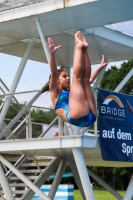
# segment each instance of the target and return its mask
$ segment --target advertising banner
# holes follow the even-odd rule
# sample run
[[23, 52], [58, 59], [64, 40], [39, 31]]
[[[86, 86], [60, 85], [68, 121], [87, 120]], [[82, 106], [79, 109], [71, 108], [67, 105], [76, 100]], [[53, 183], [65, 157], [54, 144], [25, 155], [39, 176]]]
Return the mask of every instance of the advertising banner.
[[133, 162], [133, 96], [128, 95], [105, 90], [99, 89], [99, 115], [100, 137], [100, 144], [101, 152], [103, 160], [114, 161], [118, 161]]

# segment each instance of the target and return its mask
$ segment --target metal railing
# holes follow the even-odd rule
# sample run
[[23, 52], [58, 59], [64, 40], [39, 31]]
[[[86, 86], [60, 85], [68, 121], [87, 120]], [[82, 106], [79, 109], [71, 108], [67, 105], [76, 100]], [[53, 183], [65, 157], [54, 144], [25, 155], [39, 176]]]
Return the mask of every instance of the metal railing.
[[[55, 116], [54, 110], [50, 109], [35, 107], [36, 106], [32, 107], [31, 108], [28, 112], [25, 118], [17, 121], [17, 122], [10, 130], [11, 133], [5, 138], [6, 140], [13, 139], [23, 139], [43, 137], [48, 130], [53, 126], [57, 128], [58, 124], [58, 121], [56, 115]], [[4, 122], [7, 124], [11, 122], [12, 120], [13, 119], [5, 118]], [[46, 130], [43, 130], [43, 127], [46, 126]]]
[[[44, 131], [44, 125], [48, 127], [51, 123], [55, 126], [57, 127], [59, 121], [55, 120], [56, 116], [55, 112], [52, 108], [52, 106], [48, 93], [46, 93], [48, 92], [44, 93], [35, 101], [35, 105], [30, 106], [28, 109], [14, 125], [10, 128], [8, 132], [2, 139], [13, 139], [38, 138]], [[24, 108], [27, 103], [27, 102], [31, 100], [33, 96], [37, 91], [27, 91], [23, 92], [19, 92], [14, 94], [12, 101], [10, 105], [4, 121], [3, 129], [8, 126], [9, 123], [14, 120], [14, 119], [19, 112]], [[0, 109], [2, 110], [3, 105], [6, 99], [6, 97], [12, 94], [0, 94]], [[53, 121], [54, 119], [54, 123], [52, 123]]]

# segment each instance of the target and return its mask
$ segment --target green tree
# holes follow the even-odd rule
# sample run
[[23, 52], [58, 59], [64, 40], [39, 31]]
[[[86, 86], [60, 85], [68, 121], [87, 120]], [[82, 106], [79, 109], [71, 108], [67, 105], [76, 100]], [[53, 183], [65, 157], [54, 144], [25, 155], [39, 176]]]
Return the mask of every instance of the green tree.
[[[117, 66], [112, 66], [111, 69], [110, 69], [106, 71], [100, 84], [100, 87], [104, 89], [111, 90], [113, 91], [124, 78], [133, 67], [133, 60], [129, 60], [131, 61], [125, 62], [123, 63], [120, 68], [115, 67]], [[133, 77], [130, 78], [130, 79], [121, 90], [120, 92], [123, 93], [133, 95]]]
[[44, 123], [45, 124], [49, 124], [55, 119], [56, 115], [54, 110], [45, 111], [41, 109], [32, 109], [31, 114], [32, 119], [33, 117], [33, 122]]

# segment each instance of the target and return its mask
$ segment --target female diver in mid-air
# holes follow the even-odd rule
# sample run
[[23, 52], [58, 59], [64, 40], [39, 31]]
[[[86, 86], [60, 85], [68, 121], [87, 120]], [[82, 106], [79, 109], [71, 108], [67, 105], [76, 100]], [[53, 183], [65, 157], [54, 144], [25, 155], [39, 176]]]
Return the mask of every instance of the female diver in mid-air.
[[70, 88], [70, 81], [69, 76], [66, 71], [61, 69], [59, 71], [57, 68], [55, 58], [55, 52], [62, 46], [56, 46], [51, 38], [48, 38], [47, 45], [49, 49], [50, 55], [50, 63], [51, 73], [50, 77], [49, 86], [50, 94], [53, 106], [57, 115], [62, 119], [67, 122], [77, 126], [84, 127], [89, 127], [95, 122], [97, 114], [96, 108], [95, 101], [90, 85], [95, 79], [103, 67], [109, 64], [104, 62], [104, 56], [102, 56], [102, 61], [98, 68], [91, 74], [91, 66], [87, 50], [88, 48], [88, 44], [84, 36], [83, 36], [79, 30], [75, 35], [75, 43], [76, 43], [74, 60], [73, 67], [74, 69], [72, 82], [72, 86]]

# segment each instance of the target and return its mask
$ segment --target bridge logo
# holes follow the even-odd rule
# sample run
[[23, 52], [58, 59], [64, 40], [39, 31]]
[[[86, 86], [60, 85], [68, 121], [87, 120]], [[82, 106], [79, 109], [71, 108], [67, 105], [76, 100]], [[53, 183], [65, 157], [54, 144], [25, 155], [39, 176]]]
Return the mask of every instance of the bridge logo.
[[119, 106], [119, 107], [124, 108], [124, 106], [120, 99], [116, 96], [114, 95], [108, 95], [104, 100], [102, 104], [107, 105], [112, 101], [114, 100]]

